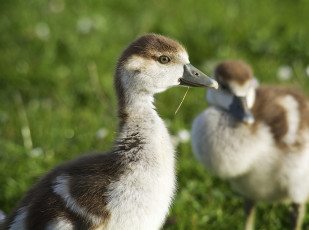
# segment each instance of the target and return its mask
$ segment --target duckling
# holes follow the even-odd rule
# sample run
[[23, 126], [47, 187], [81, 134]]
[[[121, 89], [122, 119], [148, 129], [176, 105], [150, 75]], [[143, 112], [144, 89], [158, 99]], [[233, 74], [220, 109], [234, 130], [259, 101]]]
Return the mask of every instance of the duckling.
[[233, 188], [244, 197], [246, 219], [244, 229], [250, 230], [254, 229], [255, 202], [280, 202], [287, 201], [291, 202], [291, 229], [296, 230], [301, 229], [302, 221], [305, 211], [305, 205], [309, 195], [309, 101], [305, 96], [294, 90], [288, 88], [273, 86], [265, 86], [259, 87], [257, 82], [249, 65], [239, 60], [223, 61], [215, 68], [214, 77], [219, 82], [219, 91], [208, 89], [206, 98], [211, 105], [194, 119], [191, 132], [193, 151], [196, 157], [206, 168], [217, 176], [230, 182]]
[[106, 230], [158, 230], [164, 221], [175, 192], [175, 168], [174, 149], [167, 129], [153, 106], [154, 94], [164, 91], [168, 88], [179, 85], [193, 87], [218, 87], [217, 82], [208, 77], [190, 64], [187, 52], [178, 42], [160, 35], [152, 34], [146, 34], [133, 41], [123, 52], [118, 61], [115, 74], [115, 87], [118, 98], [118, 113], [120, 120], [118, 134], [112, 149], [107, 153], [90, 154], [60, 165], [49, 172], [33, 187], [29, 190], [24, 198], [19, 202], [18, 206], [7, 219], [2, 229], [19, 230], [55, 230], [87, 229]]

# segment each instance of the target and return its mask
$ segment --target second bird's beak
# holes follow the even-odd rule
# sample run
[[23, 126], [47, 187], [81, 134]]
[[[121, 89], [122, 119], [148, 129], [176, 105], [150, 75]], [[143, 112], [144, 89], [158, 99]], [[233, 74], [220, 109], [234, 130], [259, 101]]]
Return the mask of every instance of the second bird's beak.
[[230, 109], [233, 115], [240, 121], [245, 123], [246, 124], [250, 125], [254, 123], [255, 121], [254, 117], [248, 107], [247, 101], [246, 97], [240, 97], [234, 96], [233, 99], [233, 101], [230, 107]]
[[184, 65], [184, 71], [183, 76], [179, 79], [180, 85], [194, 87], [208, 87], [218, 89], [218, 84], [217, 82], [206, 75], [192, 65], [191, 64], [188, 64]]

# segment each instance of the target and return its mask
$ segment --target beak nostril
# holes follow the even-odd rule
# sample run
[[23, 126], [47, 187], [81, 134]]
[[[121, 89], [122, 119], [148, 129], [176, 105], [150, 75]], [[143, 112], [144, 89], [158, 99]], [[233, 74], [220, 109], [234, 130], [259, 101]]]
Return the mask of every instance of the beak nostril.
[[195, 77], [196, 76], [199, 76], [199, 73], [198, 72], [194, 72]]

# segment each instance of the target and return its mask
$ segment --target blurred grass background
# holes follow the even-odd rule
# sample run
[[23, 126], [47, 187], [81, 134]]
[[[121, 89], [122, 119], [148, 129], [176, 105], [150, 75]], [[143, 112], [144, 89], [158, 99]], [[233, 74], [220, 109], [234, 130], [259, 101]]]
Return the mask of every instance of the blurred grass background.
[[[294, 87], [308, 94], [309, 86], [309, 0], [261, 0], [257, 1], [237, 0], [194, 1], [184, 0], [129, 1], [111, 0], [96, 1], [68, 0], [11, 0], [1, 1], [0, 12], [0, 209], [9, 212], [24, 193], [41, 175], [56, 165], [90, 151], [96, 150], [105, 151], [111, 147], [117, 126], [116, 109], [116, 98], [113, 86], [113, 75], [116, 61], [124, 47], [139, 35], [148, 32], [160, 33], [180, 41], [188, 49], [191, 63], [210, 75], [216, 63], [225, 59], [236, 58], [245, 60], [253, 67], [255, 74], [262, 84], [282, 84]], [[228, 184], [212, 176], [203, 169], [194, 158], [186, 135], [195, 116], [207, 106], [204, 99], [205, 91], [201, 89], [191, 89], [176, 117], [174, 113], [185, 92], [186, 88], [175, 88], [156, 96], [156, 105], [160, 114], [169, 125], [170, 132], [178, 141], [178, 161], [179, 189], [169, 216], [176, 217], [176, 222], [164, 228], [169, 230], [200, 229], [241, 229], [243, 224], [242, 201], [230, 188]], [[288, 229], [288, 207], [284, 205], [274, 205], [260, 204], [258, 209], [256, 229]], [[309, 212], [305, 218], [305, 229], [309, 229]]]

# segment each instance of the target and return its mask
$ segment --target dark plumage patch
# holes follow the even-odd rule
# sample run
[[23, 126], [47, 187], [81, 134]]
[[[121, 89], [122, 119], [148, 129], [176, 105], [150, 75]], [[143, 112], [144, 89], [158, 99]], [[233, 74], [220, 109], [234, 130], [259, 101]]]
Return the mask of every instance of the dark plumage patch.
[[139, 157], [137, 153], [143, 149], [145, 143], [143, 139], [138, 135], [140, 134], [136, 132], [132, 134], [127, 136], [127, 137], [119, 139], [115, 144], [115, 147], [116, 151], [124, 152], [128, 152], [130, 154], [127, 154], [127, 159], [131, 162], [137, 162], [139, 159]]
[[93, 225], [89, 220], [81, 216], [77, 213], [66, 207], [62, 197], [54, 193], [53, 188], [55, 180], [59, 176], [68, 176], [70, 194], [87, 213], [101, 218], [100, 226], [106, 224], [111, 214], [106, 208], [108, 197], [107, 188], [109, 184], [118, 180], [122, 174], [126, 171], [126, 167], [122, 162], [128, 162], [125, 155], [121, 154], [117, 151], [107, 154], [95, 154], [82, 157], [57, 167], [41, 179], [41, 181], [28, 191], [26, 196], [21, 201], [18, 206], [8, 218], [4, 229], [8, 229], [16, 216], [18, 208], [28, 206], [29, 207], [26, 223], [27, 229], [35, 230], [36, 229], [45, 229], [48, 222], [58, 217], [62, 217], [70, 221], [76, 229], [90, 229], [98, 227]]
[[107, 189], [109, 184], [118, 181], [123, 174], [128, 170], [126, 165], [131, 162], [138, 162], [139, 159], [137, 153], [143, 149], [144, 142], [140, 137], [138, 132], [135, 132], [125, 138], [119, 139], [110, 153], [104, 154], [91, 154], [63, 164], [57, 167], [43, 177], [33, 188], [28, 191], [26, 196], [22, 199], [17, 207], [8, 218], [4, 229], [8, 229], [16, 217], [18, 208], [27, 206], [30, 207], [28, 211], [28, 215], [25, 223], [27, 228], [33, 230], [46, 228], [47, 223], [59, 217], [69, 220], [76, 229], [93, 229], [99, 227], [94, 225], [86, 218], [66, 207], [65, 203], [62, 197], [55, 193], [53, 190], [57, 176], [67, 176], [68, 182], [69, 192], [71, 196], [86, 213], [96, 216], [102, 220], [99, 226], [104, 226], [110, 218], [111, 214], [106, 208], [107, 203], [109, 199], [109, 194]]
[[307, 98], [303, 95], [291, 89], [280, 87], [266, 86], [264, 87], [259, 87], [256, 91], [256, 99], [252, 111], [256, 121], [252, 127], [254, 132], [258, 125], [258, 124], [262, 122], [269, 126], [274, 138], [276, 143], [280, 148], [285, 149], [292, 147], [299, 147], [303, 144], [301, 140], [297, 140], [293, 146], [289, 146], [285, 143], [283, 139], [286, 134], [288, 130], [288, 126], [287, 115], [285, 110], [279, 102], [279, 99], [287, 95], [292, 96], [297, 102], [299, 106], [300, 123], [298, 133], [302, 130], [309, 127], [309, 109], [307, 104], [308, 102]]
[[69, 184], [70, 194], [87, 213], [101, 218], [100, 226], [106, 224], [111, 215], [106, 208], [107, 200], [107, 187], [110, 183], [119, 179], [125, 169], [122, 163], [122, 157], [117, 154], [93, 154], [85, 156], [61, 165], [57, 167], [49, 173], [44, 176], [33, 188], [28, 191], [26, 196], [22, 199], [16, 208], [9, 217], [5, 225], [7, 230], [12, 223], [17, 214], [17, 210], [21, 207], [29, 207], [27, 213], [28, 213], [25, 224], [27, 229], [35, 230], [38, 229], [45, 229], [49, 222], [59, 217], [69, 220], [76, 229], [92, 229], [98, 227], [93, 225], [87, 218], [81, 216], [77, 213], [66, 207], [64, 199], [53, 191], [54, 182], [58, 176], [69, 176]]
[[228, 89], [228, 87], [227, 82], [231, 82], [233, 81], [239, 84], [240, 85], [242, 85], [252, 78], [253, 74], [251, 67], [244, 62], [242, 61], [236, 60], [234, 61], [226, 61], [222, 62], [216, 67], [214, 72], [215, 78], [218, 81], [219, 85]]

